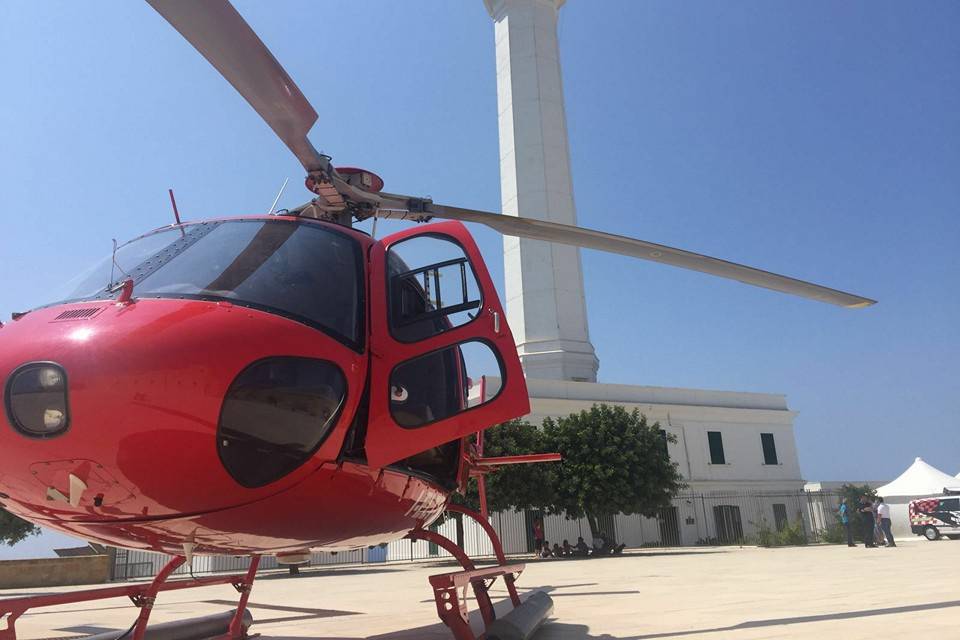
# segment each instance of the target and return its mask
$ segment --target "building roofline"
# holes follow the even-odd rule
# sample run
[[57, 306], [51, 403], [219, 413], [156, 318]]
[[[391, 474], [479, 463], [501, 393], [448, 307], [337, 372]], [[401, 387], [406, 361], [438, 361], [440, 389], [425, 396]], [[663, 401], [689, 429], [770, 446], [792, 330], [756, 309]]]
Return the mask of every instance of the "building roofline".
[[[693, 406], [781, 411], [789, 411], [785, 394], [759, 393], [632, 385], [533, 379], [527, 378], [528, 396], [535, 398], [547, 398], [567, 400], [585, 400], [598, 402]], [[490, 378], [491, 382], [499, 385], [499, 378]]]

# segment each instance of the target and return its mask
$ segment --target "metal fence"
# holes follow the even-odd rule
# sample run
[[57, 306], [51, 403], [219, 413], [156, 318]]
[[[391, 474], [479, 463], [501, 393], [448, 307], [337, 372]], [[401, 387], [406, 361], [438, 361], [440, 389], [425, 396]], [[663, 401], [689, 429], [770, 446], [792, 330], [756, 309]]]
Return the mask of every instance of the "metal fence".
[[[756, 544], [764, 534], [791, 532], [806, 542], [820, 541], [825, 531], [834, 524], [839, 494], [827, 492], [730, 492], [685, 493], [675, 497], [670, 506], [662, 509], [653, 517], [621, 514], [597, 517], [602, 532], [628, 548], [709, 545]], [[573, 546], [581, 536], [589, 546], [593, 541], [586, 518], [572, 519], [535, 510], [491, 513], [490, 521], [502, 541], [505, 553], [512, 555], [531, 553], [534, 549], [534, 521], [541, 520], [544, 537], [550, 545], [568, 540]], [[341, 552], [313, 552], [310, 564], [324, 566], [446, 559], [451, 555], [430, 542], [402, 539], [383, 545]], [[120, 580], [154, 576], [172, 556], [146, 551], [117, 549], [114, 556], [113, 579]], [[192, 573], [199, 574], [246, 570], [250, 561], [249, 557], [198, 556], [193, 559]], [[493, 555], [492, 546], [481, 526], [465, 517], [462, 522], [463, 548], [470, 557], [488, 557]], [[443, 523], [431, 528], [453, 540], [457, 540], [457, 522], [449, 516]], [[279, 568], [275, 557], [264, 556], [261, 561], [260, 570]], [[175, 574], [188, 574], [192, 568], [184, 565]]]

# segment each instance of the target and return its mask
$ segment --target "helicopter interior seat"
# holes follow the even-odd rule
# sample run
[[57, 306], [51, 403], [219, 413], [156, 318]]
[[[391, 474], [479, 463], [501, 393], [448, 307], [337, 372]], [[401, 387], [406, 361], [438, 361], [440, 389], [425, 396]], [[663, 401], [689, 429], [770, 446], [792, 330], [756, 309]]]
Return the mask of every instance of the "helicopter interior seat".
[[413, 427], [427, 424], [434, 421], [434, 415], [430, 406], [425, 404], [421, 404], [414, 406], [406, 406], [401, 409], [393, 410], [392, 414], [397, 423], [403, 426]]

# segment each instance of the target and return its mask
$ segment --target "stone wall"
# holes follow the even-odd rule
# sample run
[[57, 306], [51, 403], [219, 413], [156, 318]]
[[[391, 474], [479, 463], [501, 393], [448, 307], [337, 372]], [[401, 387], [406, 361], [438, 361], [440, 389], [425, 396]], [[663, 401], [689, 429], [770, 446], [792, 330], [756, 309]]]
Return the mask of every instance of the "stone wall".
[[108, 581], [110, 576], [110, 559], [108, 555], [0, 561], [0, 589], [41, 587], [103, 583]]

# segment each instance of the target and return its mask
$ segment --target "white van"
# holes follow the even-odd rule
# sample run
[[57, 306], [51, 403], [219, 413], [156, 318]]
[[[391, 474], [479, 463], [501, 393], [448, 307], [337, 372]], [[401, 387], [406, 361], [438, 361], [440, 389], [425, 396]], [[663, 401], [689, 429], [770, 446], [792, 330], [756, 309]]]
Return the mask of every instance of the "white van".
[[908, 512], [912, 533], [923, 536], [928, 540], [933, 541], [939, 539], [942, 535], [954, 539], [960, 538], [960, 496], [942, 496], [918, 499], [911, 501], [908, 506]]

